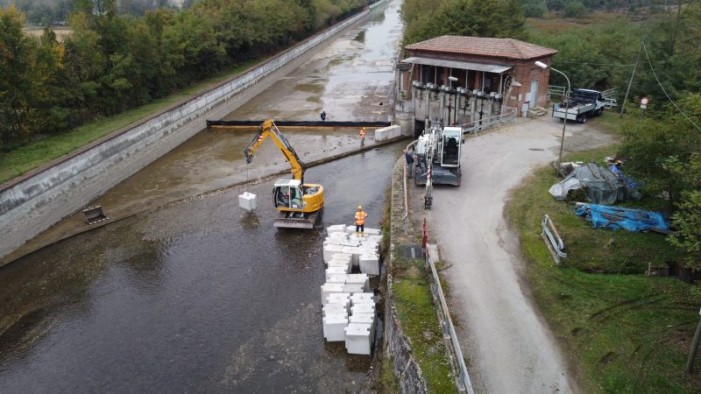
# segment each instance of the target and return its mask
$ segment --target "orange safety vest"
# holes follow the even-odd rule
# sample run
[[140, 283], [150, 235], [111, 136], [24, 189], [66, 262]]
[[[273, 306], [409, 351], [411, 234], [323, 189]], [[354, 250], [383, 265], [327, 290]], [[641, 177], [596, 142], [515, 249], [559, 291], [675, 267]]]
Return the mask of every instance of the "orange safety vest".
[[365, 218], [369, 215], [363, 211], [357, 211], [355, 214], [355, 224], [358, 225], [363, 225], [364, 223]]

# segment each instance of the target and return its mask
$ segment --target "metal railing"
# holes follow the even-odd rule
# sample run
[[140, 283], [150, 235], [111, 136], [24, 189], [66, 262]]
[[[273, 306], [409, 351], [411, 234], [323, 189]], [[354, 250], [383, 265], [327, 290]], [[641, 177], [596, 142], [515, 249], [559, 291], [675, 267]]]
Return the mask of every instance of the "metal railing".
[[431, 285], [431, 291], [435, 301], [438, 301], [440, 308], [437, 308], [442, 329], [446, 344], [453, 351], [448, 353], [454, 357], [457, 372], [456, 381], [458, 390], [462, 393], [474, 394], [473, 388], [461, 349], [455, 328], [452, 321], [450, 312], [440, 283], [440, 279], [433, 260], [438, 260], [437, 249], [434, 244], [433, 247], [427, 248], [426, 259], [426, 263], [430, 266], [432, 282]]
[[463, 129], [463, 134], [468, 133], [477, 134], [478, 132], [490, 127], [515, 121], [517, 112], [516, 108], [505, 107], [500, 114], [478, 120], [465, 124], [458, 125]]
[[561, 260], [567, 257], [567, 253], [564, 252], [565, 246], [564, 242], [557, 231], [553, 222], [546, 213], [541, 223], [542, 227], [542, 232], [541, 234], [549, 250], [555, 261], [559, 264]]

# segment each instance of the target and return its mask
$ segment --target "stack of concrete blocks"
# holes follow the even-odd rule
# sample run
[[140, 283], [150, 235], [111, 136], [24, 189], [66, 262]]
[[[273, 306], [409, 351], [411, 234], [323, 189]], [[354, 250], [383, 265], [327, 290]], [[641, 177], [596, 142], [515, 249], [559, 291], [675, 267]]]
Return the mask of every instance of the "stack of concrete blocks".
[[401, 127], [398, 125], [387, 126], [389, 127], [380, 128], [375, 130], [374, 138], [377, 142], [389, 140], [400, 137], [401, 135]]
[[349, 354], [371, 355], [376, 319], [374, 295], [370, 286], [370, 275], [379, 275], [379, 254], [380, 230], [367, 228], [364, 235], [355, 234], [355, 226], [337, 225], [327, 227], [328, 236], [324, 242], [323, 254], [326, 265], [325, 282], [321, 287], [321, 293], [323, 317], [323, 331], [325, 339], [329, 342], [344, 342]]
[[255, 210], [257, 205], [256, 202], [256, 195], [248, 192], [244, 192], [243, 194], [239, 195], [239, 206], [247, 212], [251, 212]]

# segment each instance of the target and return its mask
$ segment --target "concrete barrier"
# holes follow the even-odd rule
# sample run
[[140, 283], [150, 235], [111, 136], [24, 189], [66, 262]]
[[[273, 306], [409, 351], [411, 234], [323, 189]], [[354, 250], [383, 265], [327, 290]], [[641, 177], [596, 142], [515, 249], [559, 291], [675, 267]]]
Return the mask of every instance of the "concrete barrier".
[[[368, 14], [366, 10], [289, 49], [207, 92], [200, 96], [186, 101], [131, 127], [125, 128], [51, 164], [0, 186], [0, 259], [62, 219], [84, 208], [88, 203], [182, 143], [203, 129], [207, 118], [221, 118], [235, 109], [271, 85], [276, 78], [284, 76], [308, 58], [310, 51], [346, 28], [356, 23]], [[0, 260], [0, 266], [7, 264], [7, 260]]]

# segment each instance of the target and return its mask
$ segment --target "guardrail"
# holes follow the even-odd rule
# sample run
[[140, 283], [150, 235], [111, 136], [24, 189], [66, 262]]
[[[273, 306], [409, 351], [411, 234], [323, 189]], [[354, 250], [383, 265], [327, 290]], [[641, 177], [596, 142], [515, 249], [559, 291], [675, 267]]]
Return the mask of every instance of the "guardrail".
[[549, 250], [555, 261], [559, 264], [561, 260], [567, 257], [567, 253], [564, 252], [565, 246], [564, 242], [557, 231], [553, 222], [546, 213], [541, 223], [542, 227], [542, 232], [541, 234]]
[[[462, 393], [474, 394], [473, 388], [457, 336], [445, 298], [434, 262], [434, 260], [438, 260], [438, 251], [434, 244], [431, 248], [427, 248], [426, 259], [426, 263], [430, 266], [431, 272], [431, 283], [430, 288], [435, 301], [439, 303], [440, 308], [437, 308], [446, 345], [449, 349], [449, 353], [454, 359], [455, 367], [457, 373], [456, 380], [458, 390]], [[427, 227], [424, 221], [424, 229], [425, 235], [424, 239], [427, 238]]]
[[474, 121], [470, 123], [459, 125], [463, 130], [463, 134], [468, 133], [476, 134], [480, 131], [493, 126], [511, 122], [515, 121], [517, 112], [516, 108], [505, 107], [499, 115], [489, 117]]

